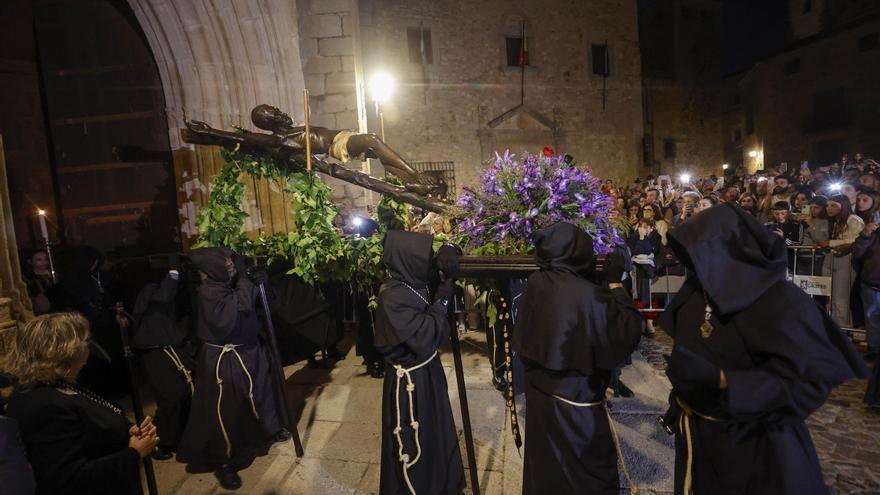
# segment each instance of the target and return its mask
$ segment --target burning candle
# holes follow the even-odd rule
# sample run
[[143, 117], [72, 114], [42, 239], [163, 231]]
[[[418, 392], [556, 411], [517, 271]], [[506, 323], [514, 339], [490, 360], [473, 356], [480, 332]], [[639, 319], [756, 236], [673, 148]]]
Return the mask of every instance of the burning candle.
[[37, 213], [39, 218], [40, 226], [42, 235], [46, 242], [48, 242], [49, 238], [47, 226], [46, 221], [46, 210], [39, 209]]

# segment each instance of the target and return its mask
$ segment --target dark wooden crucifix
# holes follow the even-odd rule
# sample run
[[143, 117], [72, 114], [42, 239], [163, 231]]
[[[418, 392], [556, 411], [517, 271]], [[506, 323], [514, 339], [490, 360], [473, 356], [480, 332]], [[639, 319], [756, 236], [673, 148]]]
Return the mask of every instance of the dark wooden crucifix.
[[[219, 146], [278, 157], [297, 170], [305, 170], [307, 140], [313, 155], [311, 161], [313, 167], [322, 173], [382, 194], [387, 194], [396, 200], [433, 212], [448, 213], [453, 206], [437, 198], [447, 195], [446, 184], [431, 176], [416, 171], [398, 154], [373, 134], [360, 134], [314, 126], [309, 126], [308, 135], [304, 126], [294, 127], [290, 116], [276, 108], [268, 105], [257, 105], [250, 115], [255, 126], [270, 133], [252, 132], [243, 130], [227, 131], [216, 129], [202, 121], [185, 121], [186, 128], [181, 131], [182, 139], [188, 143]], [[388, 173], [400, 179], [404, 185], [399, 186], [373, 176], [315, 156], [315, 154], [330, 156], [344, 162], [354, 157], [378, 158]]]

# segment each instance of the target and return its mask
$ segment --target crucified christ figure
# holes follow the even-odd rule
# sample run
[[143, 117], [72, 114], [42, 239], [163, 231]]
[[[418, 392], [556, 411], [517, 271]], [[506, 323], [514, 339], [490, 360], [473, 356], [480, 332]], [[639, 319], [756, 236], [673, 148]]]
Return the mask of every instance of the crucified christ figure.
[[[399, 155], [374, 134], [362, 134], [310, 125], [308, 138], [311, 142], [311, 151], [316, 154], [327, 154], [344, 163], [350, 161], [352, 157], [377, 158], [383, 165], [387, 173], [396, 177], [402, 181], [406, 189], [421, 195], [445, 196], [447, 191], [445, 182], [429, 175], [420, 173], [414, 169]], [[273, 106], [261, 103], [251, 111], [251, 118], [255, 126], [271, 132], [271, 138], [277, 141], [274, 147], [278, 152], [305, 153], [306, 138], [305, 126], [294, 126], [292, 117]]]

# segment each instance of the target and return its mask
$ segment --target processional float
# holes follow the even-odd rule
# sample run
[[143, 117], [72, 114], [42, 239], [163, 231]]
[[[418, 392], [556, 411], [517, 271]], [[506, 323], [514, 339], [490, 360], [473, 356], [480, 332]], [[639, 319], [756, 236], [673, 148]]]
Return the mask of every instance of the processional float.
[[[304, 126], [294, 126], [289, 115], [272, 106], [263, 104], [256, 106], [250, 114], [255, 127], [270, 132], [254, 132], [238, 129], [231, 131], [220, 130], [200, 121], [186, 121], [181, 133], [182, 139], [190, 144], [213, 145], [254, 154], [269, 155], [277, 158], [293, 170], [309, 172], [313, 169], [332, 177], [390, 197], [397, 201], [437, 213], [446, 214], [452, 212], [452, 205], [439, 199], [446, 191], [446, 184], [432, 177], [419, 173], [374, 134], [360, 134], [308, 125], [308, 116]], [[461, 275], [470, 278], [494, 278], [507, 279], [524, 278], [537, 268], [531, 256], [460, 256]], [[452, 330], [450, 339], [460, 403], [472, 492], [479, 495], [480, 490], [458, 331]], [[358, 157], [379, 159], [387, 173], [402, 181], [401, 186], [327, 160], [328, 155], [343, 163]], [[512, 369], [508, 362], [506, 400], [511, 413], [511, 426], [518, 448], [521, 443], [514, 401]], [[287, 406], [288, 428], [292, 435], [298, 458], [303, 455], [294, 415], [289, 406], [284, 387], [280, 386], [282, 400]], [[510, 307], [501, 308], [499, 319], [511, 319]], [[451, 328], [456, 329], [456, 316], [454, 308], [450, 308], [449, 318]], [[278, 370], [277, 376], [284, 377], [283, 370]], [[280, 366], [280, 359], [276, 359], [275, 366]], [[270, 341], [275, 341], [274, 335], [270, 335]], [[506, 353], [509, 361], [509, 348]]]

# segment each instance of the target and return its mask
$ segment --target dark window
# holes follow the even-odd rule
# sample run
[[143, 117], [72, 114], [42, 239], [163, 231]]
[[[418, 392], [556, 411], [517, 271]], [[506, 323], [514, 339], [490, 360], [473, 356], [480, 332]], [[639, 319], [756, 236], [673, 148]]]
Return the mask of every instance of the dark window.
[[601, 75], [606, 77], [610, 75], [610, 64], [609, 59], [608, 46], [606, 45], [593, 44], [591, 47], [592, 63], [592, 69], [594, 74]]
[[741, 144], [742, 140], [742, 133], [741, 129], [735, 129], [733, 133], [733, 140], [734, 144]]
[[693, 12], [690, 8], [686, 7], [682, 7], [680, 11], [680, 15], [683, 20], [690, 20], [694, 17]]
[[506, 43], [507, 65], [517, 67], [521, 66], [521, 56], [524, 60], [523, 61], [525, 66], [530, 66], [529, 39], [527, 36], [525, 47], [522, 44], [522, 37], [512, 37], [508, 36], [506, 39]]
[[753, 135], [755, 131], [755, 123], [754, 114], [753, 110], [748, 110], [746, 113], [746, 121], [745, 125], [746, 129], [746, 135]]
[[733, 104], [736, 106], [740, 105], [741, 101], [741, 97], [739, 93], [735, 93], [733, 97]]
[[784, 70], [785, 75], [791, 75], [799, 73], [801, 68], [800, 58], [795, 58], [785, 63]]
[[880, 37], [877, 32], [866, 35], [859, 37], [859, 51], [862, 52], [870, 51], [878, 46], [878, 40]]
[[409, 62], [419, 64], [425, 63], [428, 64], [433, 64], [433, 54], [431, 36], [431, 30], [422, 28], [408, 28], [407, 31]]
[[810, 0], [804, 0], [803, 7], [803, 13], [806, 14], [812, 11], [812, 1]]
[[676, 143], [674, 139], [664, 139], [664, 159], [675, 159], [677, 152], [676, 147]]

